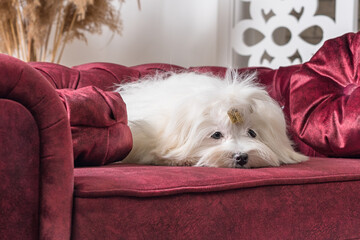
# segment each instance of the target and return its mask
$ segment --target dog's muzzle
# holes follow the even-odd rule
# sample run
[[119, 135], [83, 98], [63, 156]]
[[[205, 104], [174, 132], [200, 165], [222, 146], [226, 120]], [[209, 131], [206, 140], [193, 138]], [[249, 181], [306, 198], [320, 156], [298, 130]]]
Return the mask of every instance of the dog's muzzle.
[[232, 156], [236, 163], [238, 165], [242, 167], [246, 164], [248, 163], [248, 154], [246, 153], [234, 153], [236, 154], [232, 154], [234, 155]]

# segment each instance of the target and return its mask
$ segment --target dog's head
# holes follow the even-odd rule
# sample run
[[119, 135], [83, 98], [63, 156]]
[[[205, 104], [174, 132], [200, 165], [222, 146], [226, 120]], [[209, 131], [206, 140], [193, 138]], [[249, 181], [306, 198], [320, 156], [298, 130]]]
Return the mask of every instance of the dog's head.
[[247, 76], [245, 80], [237, 76], [224, 81], [224, 86], [209, 88], [200, 95], [193, 96], [180, 104], [172, 113], [161, 134], [164, 139], [160, 144], [162, 150], [160, 154], [162, 158], [175, 159], [179, 162], [183, 161], [189, 163], [189, 160], [195, 166], [245, 168], [271, 166], [278, 166], [283, 163], [295, 163], [303, 161], [307, 158], [295, 152], [286, 133], [286, 122], [281, 108], [268, 94], [263, 88], [256, 85], [253, 80], [255, 76]]

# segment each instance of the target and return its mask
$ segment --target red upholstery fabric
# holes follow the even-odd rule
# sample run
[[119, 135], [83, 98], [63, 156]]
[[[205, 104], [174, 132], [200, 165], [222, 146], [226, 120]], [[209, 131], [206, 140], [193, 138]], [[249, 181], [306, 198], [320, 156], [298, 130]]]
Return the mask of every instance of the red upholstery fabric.
[[76, 89], [89, 86], [93, 86], [106, 91], [110, 91], [114, 89], [114, 84], [138, 80], [138, 79], [148, 75], [153, 75], [158, 72], [179, 71], [183, 71], [187, 69], [178, 66], [167, 64], [148, 64], [131, 67], [126, 67], [121, 65], [109, 63], [90, 63], [77, 66], [70, 68], [56, 64], [40, 62], [33, 62], [29, 64], [40, 72], [55, 88], [60, 89], [65, 88]]
[[126, 157], [132, 147], [132, 138], [130, 130], [127, 124], [127, 116], [125, 104], [118, 93], [105, 91], [94, 87], [89, 86], [75, 90], [71, 89], [59, 89], [57, 91], [66, 108], [71, 127], [72, 137], [73, 141], [74, 159], [75, 166], [94, 166], [107, 164], [115, 161], [119, 161]]
[[39, 196], [40, 192], [39, 187], [39, 155], [40, 149], [39, 134], [36, 122], [28, 110], [23, 106], [16, 102], [6, 99], [0, 99], [0, 197], [0, 211], [1, 215], [0, 220], [0, 238], [4, 240], [23, 239], [39, 239]]
[[360, 212], [353, 209], [360, 209], [360, 196], [358, 192], [360, 185], [360, 160], [314, 158], [307, 162], [275, 168], [245, 169], [174, 167], [145, 166], [135, 165], [112, 165], [101, 167], [100, 169], [88, 168], [75, 169], [75, 209], [73, 235], [73, 239], [236, 239], [352, 239], [360, 236]]
[[[57, 94], [49, 83], [44, 79], [42, 75], [27, 64], [21, 61], [6, 55], [0, 55], [0, 98], [10, 100], [21, 105], [30, 112], [36, 123], [38, 130], [38, 136], [33, 136], [34, 131], [30, 132], [27, 138], [35, 140], [39, 137], [39, 142], [33, 144], [40, 146], [40, 153], [36, 160], [39, 167], [39, 185], [27, 185], [30, 189], [21, 189], [21, 185], [12, 186], [23, 193], [23, 197], [28, 196], [28, 192], [35, 192], [40, 187], [40, 198], [38, 203], [39, 223], [39, 239], [68, 239], [70, 235], [72, 201], [73, 187], [73, 158], [70, 128], [65, 109]], [[24, 168], [28, 159], [23, 159], [24, 153], [20, 152], [21, 153], [13, 152], [9, 155], [0, 155], [0, 161], [7, 165], [14, 161], [14, 164], [21, 166], [24, 161]], [[35, 172], [29, 175], [14, 174], [8, 176], [17, 179], [23, 177], [33, 183], [32, 177], [37, 174], [38, 170]], [[10, 227], [6, 224], [0, 227], [6, 231], [14, 231], [10, 222]], [[12, 136], [11, 128], [5, 128], [2, 134]], [[5, 126], [9, 126], [8, 120], [12, 119], [1, 116], [0, 121], [5, 120]], [[9, 196], [5, 196], [1, 195], [1, 202], [7, 202]], [[24, 116], [25, 121], [28, 117], [25, 110]], [[24, 122], [20, 117], [15, 121]], [[2, 219], [6, 218], [0, 214]], [[17, 216], [20, 218], [25, 216]]]
[[359, 106], [360, 98], [360, 33], [355, 34], [348, 34], [338, 38], [327, 41], [324, 45], [313, 57], [308, 63], [303, 64], [299, 70], [291, 76], [291, 87], [290, 97], [292, 126], [300, 139], [321, 153], [327, 156], [346, 156], [351, 157], [360, 156], [360, 110]]

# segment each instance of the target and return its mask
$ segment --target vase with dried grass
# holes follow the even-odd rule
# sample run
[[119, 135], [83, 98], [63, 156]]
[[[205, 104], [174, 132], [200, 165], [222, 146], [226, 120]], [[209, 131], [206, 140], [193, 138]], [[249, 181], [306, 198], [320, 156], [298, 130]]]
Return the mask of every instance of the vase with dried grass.
[[0, 52], [14, 56], [25, 61], [47, 61], [59, 63], [65, 47], [67, 43], [75, 39], [86, 41], [86, 37], [85, 33], [96, 33], [101, 34], [103, 26], [107, 26], [114, 33], [121, 34], [122, 30], [122, 22], [120, 16], [120, 10], [124, 0], [117, 0], [121, 6], [117, 8], [111, 0], [0, 0]]

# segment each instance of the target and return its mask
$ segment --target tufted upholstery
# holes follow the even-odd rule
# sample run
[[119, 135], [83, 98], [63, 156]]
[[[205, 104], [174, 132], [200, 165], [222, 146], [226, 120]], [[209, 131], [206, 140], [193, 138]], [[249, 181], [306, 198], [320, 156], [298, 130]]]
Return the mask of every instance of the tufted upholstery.
[[56, 90], [66, 109], [71, 127], [72, 138], [73, 142], [74, 160], [75, 167], [84, 166], [96, 166], [103, 165], [122, 160], [130, 151], [132, 147], [132, 138], [130, 130], [127, 124], [127, 118], [126, 107], [120, 95], [114, 92], [104, 91], [93, 86], [88, 86], [77, 90], [71, 89], [58, 89]]

